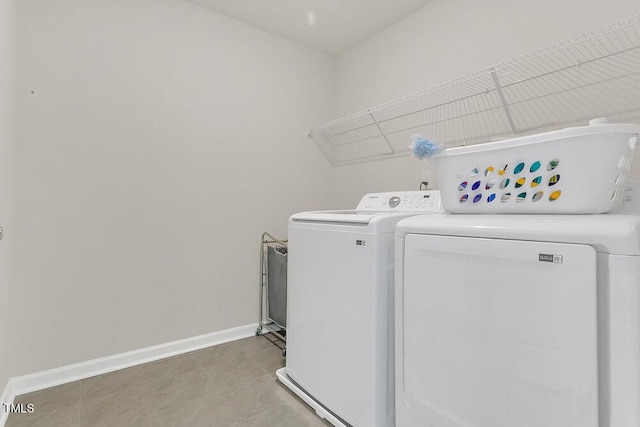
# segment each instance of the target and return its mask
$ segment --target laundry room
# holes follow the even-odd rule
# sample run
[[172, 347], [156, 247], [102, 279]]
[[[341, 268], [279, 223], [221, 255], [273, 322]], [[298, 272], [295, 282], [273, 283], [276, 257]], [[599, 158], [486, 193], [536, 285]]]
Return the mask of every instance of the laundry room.
[[[438, 339], [463, 347], [464, 330], [510, 320], [506, 311], [489, 320], [476, 313], [456, 323], [421, 313], [420, 276], [455, 270], [449, 291], [425, 287], [450, 303], [492, 304], [465, 284], [475, 277], [444, 252], [462, 250], [442, 236], [480, 239], [463, 250], [468, 263], [484, 275], [493, 274], [481, 264], [485, 252], [533, 254], [549, 270], [562, 255], [570, 283], [588, 283], [594, 294], [580, 296], [592, 310], [572, 308], [572, 288], [558, 294], [549, 316], [570, 312], [586, 322], [610, 313], [602, 298], [601, 272], [623, 263], [626, 293], [606, 293], [610, 301], [640, 300], [640, 268], [625, 262], [634, 253], [634, 220], [612, 218], [631, 194], [623, 193], [640, 175], [640, 164], [632, 155], [640, 119], [640, 6], [636, 0], [573, 0], [525, 2], [505, 0], [135, 0], [0, 0], [0, 324], [0, 426], [304, 425], [512, 427], [520, 415], [509, 413], [496, 418], [475, 406], [471, 390], [510, 404], [508, 393], [584, 409], [582, 419], [561, 405], [521, 426], [634, 427], [629, 420], [640, 420], [640, 403], [619, 403], [619, 395], [640, 396], [640, 364], [624, 365], [640, 353], [640, 342], [624, 338], [636, 331], [624, 319], [640, 319], [630, 302], [628, 316], [611, 309], [615, 333], [596, 322], [591, 333], [576, 332], [574, 322], [557, 328], [558, 337], [520, 342], [519, 352], [502, 354], [504, 365], [514, 368], [495, 381], [500, 393], [453, 380], [450, 387], [416, 389], [416, 395], [403, 395], [394, 376], [419, 362], [424, 343], [402, 347], [394, 319], [407, 326], [405, 340], [426, 329], [438, 351], [423, 359], [442, 364], [440, 372], [418, 372], [412, 378], [441, 380], [450, 371], [468, 372]], [[491, 186], [507, 185], [500, 175], [519, 166], [519, 156], [497, 163], [482, 154], [483, 144], [538, 136], [572, 127], [569, 138], [611, 129], [624, 140], [567, 145], [567, 155], [551, 154], [522, 162], [527, 186], [539, 185], [536, 169], [550, 189], [559, 179], [565, 194], [530, 191], [522, 204], [514, 190], [508, 211], [491, 210]], [[277, 267], [284, 275], [287, 325], [274, 325], [267, 281], [270, 257], [284, 259]], [[573, 228], [504, 221], [455, 213], [582, 215]], [[477, 170], [487, 194], [459, 192], [457, 188], [475, 185], [443, 152], [459, 147], [478, 157]], [[512, 323], [524, 328], [551, 289], [527, 290], [531, 305], [510, 294], [509, 304], [523, 314]], [[492, 351], [473, 340], [477, 381], [492, 384]], [[524, 240], [554, 230], [559, 235], [538, 247], [497, 245], [515, 235]], [[604, 202], [594, 209], [599, 177], [608, 177], [607, 153], [615, 166]], [[487, 331], [487, 345], [497, 350], [519, 331]], [[571, 202], [570, 188], [591, 180], [581, 204]], [[431, 393], [441, 396], [441, 414], [418, 401]], [[542, 359], [541, 368], [528, 370], [507, 357], [513, 353], [521, 360]], [[561, 338], [578, 346], [565, 353], [525, 351], [560, 347]], [[419, 262], [426, 252], [433, 255], [419, 267], [409, 266], [399, 278], [397, 263]], [[534, 271], [529, 276], [554, 284], [555, 270]], [[417, 296], [402, 316], [398, 291]], [[574, 177], [571, 157], [596, 159], [588, 167], [578, 161]], [[433, 159], [417, 153], [421, 143], [434, 148]], [[556, 398], [534, 387], [570, 390]], [[397, 396], [411, 409], [396, 418]], [[513, 401], [520, 414], [541, 408]], [[546, 378], [563, 368], [566, 375], [538, 383], [534, 375]], [[639, 384], [625, 384], [621, 372], [630, 372]], [[380, 289], [369, 294], [367, 284], [385, 279]], [[578, 367], [557, 363], [562, 357], [578, 359]], [[412, 216], [439, 218], [426, 227]], [[491, 292], [506, 292], [507, 284], [497, 280]], [[529, 268], [525, 261], [509, 257], [511, 265]], [[575, 268], [571, 256], [594, 269]], [[586, 355], [596, 345], [602, 357]], [[513, 378], [536, 385], [521, 388]], [[436, 313], [443, 307], [424, 303]], [[394, 364], [406, 355], [407, 366]], [[459, 394], [453, 386], [470, 387]]]

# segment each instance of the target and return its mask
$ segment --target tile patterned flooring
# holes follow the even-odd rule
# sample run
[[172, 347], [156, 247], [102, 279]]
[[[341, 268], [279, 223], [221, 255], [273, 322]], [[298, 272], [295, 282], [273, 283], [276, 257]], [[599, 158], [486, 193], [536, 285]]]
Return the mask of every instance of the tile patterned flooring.
[[314, 411], [276, 380], [275, 371], [285, 365], [280, 349], [263, 336], [248, 338], [70, 383], [16, 397], [15, 403], [34, 404], [35, 410], [32, 414], [11, 414], [5, 427], [166, 427], [235, 426], [239, 427], [280, 426], [325, 426], [330, 424], [316, 416]]

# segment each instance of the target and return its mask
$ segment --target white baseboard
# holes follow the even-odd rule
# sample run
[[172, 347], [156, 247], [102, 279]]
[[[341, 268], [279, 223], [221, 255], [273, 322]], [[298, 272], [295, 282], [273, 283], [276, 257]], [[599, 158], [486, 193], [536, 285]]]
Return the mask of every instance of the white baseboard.
[[[0, 400], [0, 404], [12, 404], [16, 396], [75, 381], [130, 367], [181, 354], [256, 335], [257, 323], [242, 326], [202, 335], [144, 348], [88, 361], [23, 376], [14, 377], [9, 379]], [[8, 415], [3, 406], [0, 406], [0, 427], [4, 427]]]
[[[16, 395], [12, 392], [12, 379], [9, 379], [0, 399], [0, 404], [3, 403], [12, 404]], [[8, 414], [3, 405], [0, 408], [0, 427], [4, 427], [8, 417]]]

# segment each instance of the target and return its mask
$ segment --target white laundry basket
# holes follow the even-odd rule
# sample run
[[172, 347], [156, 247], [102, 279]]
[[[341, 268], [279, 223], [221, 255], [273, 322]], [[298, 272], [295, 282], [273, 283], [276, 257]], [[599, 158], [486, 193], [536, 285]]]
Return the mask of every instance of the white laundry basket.
[[640, 125], [628, 124], [609, 124], [603, 119], [595, 119], [587, 126], [569, 128], [557, 131], [472, 146], [447, 149], [435, 157], [438, 182], [444, 207], [450, 213], [545, 213], [588, 214], [605, 213], [616, 207], [622, 198], [622, 187], [630, 169], [633, 151], [640, 134]]

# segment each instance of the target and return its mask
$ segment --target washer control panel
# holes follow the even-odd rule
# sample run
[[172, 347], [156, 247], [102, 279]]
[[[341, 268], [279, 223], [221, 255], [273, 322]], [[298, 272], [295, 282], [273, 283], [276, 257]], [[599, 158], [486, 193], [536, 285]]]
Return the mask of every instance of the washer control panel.
[[390, 212], [394, 211], [403, 212], [443, 212], [439, 190], [428, 190], [426, 191], [413, 191], [380, 193], [372, 193], [365, 195], [357, 206], [356, 211], [369, 212]]

